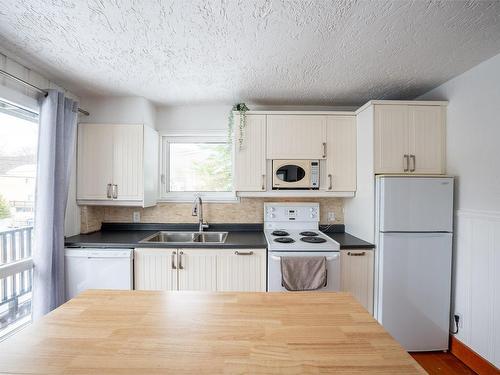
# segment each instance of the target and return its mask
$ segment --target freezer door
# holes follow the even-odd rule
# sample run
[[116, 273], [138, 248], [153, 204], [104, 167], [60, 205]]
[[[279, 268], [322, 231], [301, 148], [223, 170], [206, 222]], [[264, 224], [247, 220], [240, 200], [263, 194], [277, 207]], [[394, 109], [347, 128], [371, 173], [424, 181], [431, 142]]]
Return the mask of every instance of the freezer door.
[[379, 244], [379, 261], [377, 318], [387, 331], [408, 351], [421, 351], [448, 350], [451, 287], [452, 233], [380, 233]]
[[452, 232], [453, 212], [453, 178], [447, 177], [442, 178], [422, 177], [384, 177], [377, 180], [377, 189], [378, 209], [379, 231], [386, 232]]

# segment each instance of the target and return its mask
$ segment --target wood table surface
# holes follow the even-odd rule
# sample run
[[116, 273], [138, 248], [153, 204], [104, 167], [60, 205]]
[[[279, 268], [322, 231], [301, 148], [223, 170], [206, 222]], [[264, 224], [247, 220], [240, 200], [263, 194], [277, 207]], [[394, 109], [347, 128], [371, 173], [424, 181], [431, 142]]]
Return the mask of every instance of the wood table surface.
[[55, 310], [39, 321], [15, 335], [0, 343], [0, 373], [19, 374], [242, 374], [250, 373], [281, 374], [321, 374], [326, 373], [349, 374], [426, 374], [416, 361], [348, 294], [324, 292], [264, 293], [245, 293], [231, 292], [217, 293], [89, 290]]

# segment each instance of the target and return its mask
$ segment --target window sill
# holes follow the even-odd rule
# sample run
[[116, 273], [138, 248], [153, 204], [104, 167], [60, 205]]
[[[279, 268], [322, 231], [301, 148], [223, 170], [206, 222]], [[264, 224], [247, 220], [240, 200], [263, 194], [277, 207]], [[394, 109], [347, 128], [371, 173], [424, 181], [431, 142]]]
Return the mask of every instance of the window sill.
[[213, 193], [179, 192], [171, 192], [169, 193], [165, 193], [158, 199], [158, 203], [165, 202], [190, 203], [192, 203], [197, 196], [201, 197], [204, 203], [239, 203], [240, 199], [236, 195], [234, 192], [220, 193]]

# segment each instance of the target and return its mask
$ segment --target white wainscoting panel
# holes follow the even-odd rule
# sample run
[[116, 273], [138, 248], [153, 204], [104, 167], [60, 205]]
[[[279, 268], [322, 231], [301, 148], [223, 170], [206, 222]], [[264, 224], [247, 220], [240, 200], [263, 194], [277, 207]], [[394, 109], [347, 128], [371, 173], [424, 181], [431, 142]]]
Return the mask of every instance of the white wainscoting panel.
[[500, 368], [500, 212], [490, 211], [458, 210], [456, 216], [454, 254], [454, 285], [452, 313], [461, 315], [461, 328], [456, 337], [465, 344], [496, 366]]

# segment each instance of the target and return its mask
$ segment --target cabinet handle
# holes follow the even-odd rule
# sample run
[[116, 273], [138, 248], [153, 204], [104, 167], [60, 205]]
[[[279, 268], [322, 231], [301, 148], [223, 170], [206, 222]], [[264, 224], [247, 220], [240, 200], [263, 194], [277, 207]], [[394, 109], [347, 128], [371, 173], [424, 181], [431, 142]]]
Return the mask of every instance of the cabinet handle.
[[245, 252], [234, 251], [236, 252], [233, 254], [238, 255], [253, 255], [253, 251]]
[[112, 191], [113, 199], [117, 199], [118, 193], [118, 186], [115, 184], [113, 184], [112, 187]]
[[326, 158], [327, 156], [327, 143], [325, 142], [322, 143], [323, 149], [323, 158]]
[[404, 172], [408, 172], [409, 170], [409, 156], [410, 155], [406, 154], [404, 156], [404, 163], [406, 167], [404, 168]]
[[261, 189], [264, 190], [265, 190], [265, 186], [266, 178], [265, 179], [266, 175], [264, 173], [262, 176], [262, 185]]
[[415, 172], [416, 166], [416, 159], [415, 155], [410, 155], [410, 159], [412, 160], [412, 168], [411, 166], [410, 172]]
[[107, 198], [110, 199], [112, 198], [111, 191], [111, 184], [107, 184]]
[[175, 264], [175, 257], [176, 253], [177, 252], [173, 251], [171, 257], [171, 268], [175, 270], [176, 269], [177, 269], [176, 265]]
[[184, 268], [183, 264], [182, 263], [182, 255], [184, 254], [181, 250], [179, 253], [179, 264], [178, 268], [181, 270], [185, 269]]
[[347, 255], [350, 256], [363, 256], [367, 253], [363, 251], [364, 252], [356, 253], [348, 252]]
[[332, 174], [328, 174], [329, 182], [329, 190], [332, 190], [333, 186]]

